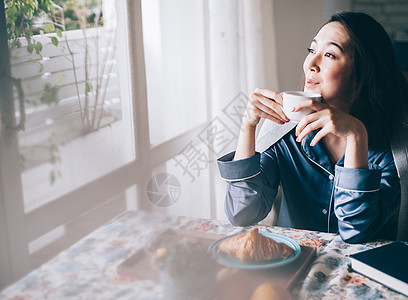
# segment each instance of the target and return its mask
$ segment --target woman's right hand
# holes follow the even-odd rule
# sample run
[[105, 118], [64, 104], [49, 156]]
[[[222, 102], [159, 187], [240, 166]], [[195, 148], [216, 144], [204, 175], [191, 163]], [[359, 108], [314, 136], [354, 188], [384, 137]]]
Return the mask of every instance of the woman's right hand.
[[246, 110], [243, 119], [242, 128], [238, 140], [237, 148], [235, 153], [234, 160], [238, 160], [250, 157], [255, 155], [255, 138], [256, 128], [261, 118], [268, 119], [279, 124], [283, 124], [289, 121], [289, 120], [283, 112], [282, 109], [282, 97], [279, 93], [266, 89], [257, 88], [254, 93], [250, 95]]
[[282, 96], [278, 93], [267, 89], [257, 88], [254, 93], [249, 96], [249, 101], [247, 105], [246, 112], [244, 115], [243, 122], [244, 127], [256, 127], [262, 117], [263, 118], [268, 119], [274, 122], [279, 124], [283, 124], [290, 121], [286, 116], [282, 110]]

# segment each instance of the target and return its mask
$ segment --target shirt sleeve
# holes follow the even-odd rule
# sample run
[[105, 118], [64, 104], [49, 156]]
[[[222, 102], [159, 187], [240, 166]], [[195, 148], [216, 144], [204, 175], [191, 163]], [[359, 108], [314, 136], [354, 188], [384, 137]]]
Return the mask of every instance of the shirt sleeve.
[[392, 217], [398, 209], [400, 200], [400, 186], [397, 171], [391, 155], [384, 163], [385, 166], [370, 164], [368, 169], [354, 169], [336, 165], [335, 170], [334, 205], [334, 211], [338, 220], [339, 233], [344, 241], [351, 243], [358, 243], [367, 241], [373, 239], [376, 235]]
[[267, 181], [261, 166], [261, 160], [272, 158], [258, 153], [251, 157], [235, 161], [233, 159], [236, 152], [232, 152], [218, 159], [217, 161], [221, 177], [227, 182], [227, 189], [224, 207], [226, 215], [231, 223], [238, 226], [245, 226], [253, 224], [262, 220], [267, 216], [270, 211], [277, 192], [279, 180], [274, 185]]

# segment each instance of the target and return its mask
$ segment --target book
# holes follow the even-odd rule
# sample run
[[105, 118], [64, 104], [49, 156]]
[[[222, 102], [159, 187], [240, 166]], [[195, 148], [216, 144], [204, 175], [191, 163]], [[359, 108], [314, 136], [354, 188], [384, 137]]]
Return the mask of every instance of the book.
[[357, 253], [350, 255], [351, 264], [351, 268], [355, 271], [382, 284], [393, 290], [408, 296], [408, 245], [400, 242], [392, 242], [392, 243]]

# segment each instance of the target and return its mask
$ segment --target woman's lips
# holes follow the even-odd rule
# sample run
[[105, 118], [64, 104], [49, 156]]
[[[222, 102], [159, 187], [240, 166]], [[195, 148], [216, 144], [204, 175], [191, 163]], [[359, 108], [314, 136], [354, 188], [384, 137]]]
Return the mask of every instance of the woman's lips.
[[311, 88], [312, 88], [318, 85], [320, 83], [314, 80], [310, 80], [310, 79], [306, 81], [306, 87]]

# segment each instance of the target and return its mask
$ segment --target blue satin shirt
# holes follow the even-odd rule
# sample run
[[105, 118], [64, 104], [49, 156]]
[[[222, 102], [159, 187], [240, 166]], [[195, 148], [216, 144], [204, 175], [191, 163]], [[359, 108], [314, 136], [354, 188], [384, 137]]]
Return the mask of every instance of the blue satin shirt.
[[218, 165], [221, 176], [227, 181], [227, 190], [225, 202], [225, 212], [232, 224], [242, 226], [250, 225], [260, 221], [266, 217], [271, 209], [280, 183], [283, 190], [283, 195], [277, 225], [287, 227], [339, 233], [344, 241], [351, 243], [363, 242], [380, 237], [395, 240], [396, 232], [396, 220], [394, 216], [398, 211], [400, 200], [400, 183], [390, 147], [381, 151], [368, 150], [369, 169], [344, 168], [344, 156], [332, 167], [324, 145], [320, 140], [313, 148], [309, 145], [316, 132], [311, 133], [300, 142], [296, 142], [295, 128], [264, 152], [245, 159], [233, 161], [234, 151], [218, 159]]

